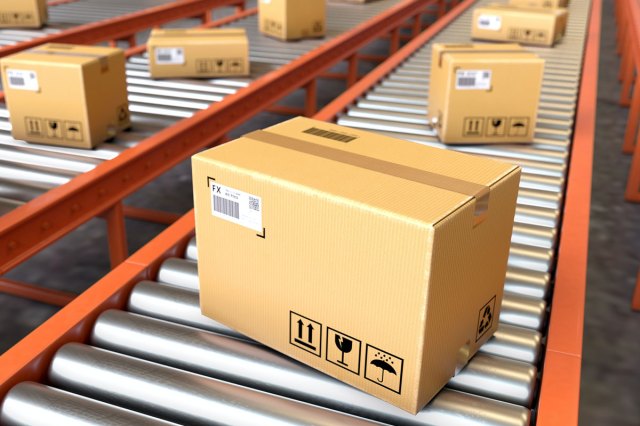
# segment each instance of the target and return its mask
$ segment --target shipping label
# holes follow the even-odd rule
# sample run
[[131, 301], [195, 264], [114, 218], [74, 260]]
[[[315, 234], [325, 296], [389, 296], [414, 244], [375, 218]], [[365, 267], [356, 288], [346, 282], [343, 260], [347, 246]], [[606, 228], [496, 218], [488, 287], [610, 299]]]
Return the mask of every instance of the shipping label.
[[176, 47], [156, 47], [155, 50], [155, 60], [158, 65], [183, 65], [185, 62], [184, 48]]
[[39, 85], [37, 73], [35, 71], [29, 70], [7, 69], [7, 79], [9, 87], [13, 89], [32, 91], [36, 92], [39, 91]]
[[263, 232], [262, 219], [262, 202], [261, 197], [219, 184], [213, 180], [210, 185], [211, 191], [211, 199], [212, 215], [219, 218], [226, 220], [259, 232]]
[[478, 18], [477, 24], [478, 28], [484, 30], [499, 31], [502, 26], [502, 20], [500, 16], [494, 15], [481, 14]]
[[491, 70], [456, 70], [456, 90], [489, 90], [491, 87], [492, 74]]

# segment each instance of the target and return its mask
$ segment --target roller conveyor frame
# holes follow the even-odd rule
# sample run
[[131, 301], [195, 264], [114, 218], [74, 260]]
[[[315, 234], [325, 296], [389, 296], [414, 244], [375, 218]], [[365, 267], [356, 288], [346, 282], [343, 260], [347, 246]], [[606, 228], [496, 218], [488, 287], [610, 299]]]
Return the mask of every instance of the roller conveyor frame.
[[[593, 0], [592, 4], [575, 123], [570, 166], [568, 174], [558, 252], [550, 320], [543, 354], [542, 379], [536, 411], [537, 425], [566, 425], [577, 424], [586, 268], [590, 190], [597, 84], [601, 0]], [[192, 266], [186, 261], [170, 260], [186, 253], [187, 258], [194, 259], [193, 228], [193, 214], [189, 213], [70, 304], [0, 358], [0, 396], [4, 395], [14, 384], [25, 380], [46, 381], [47, 367], [57, 350], [66, 343], [88, 341], [97, 317], [102, 325], [109, 323], [109, 309], [128, 309], [139, 313], [145, 303], [129, 298], [136, 294], [143, 298], [144, 286], [163, 285], [139, 282], [151, 279], [194, 287], [194, 283], [184, 282], [184, 276], [193, 276]], [[357, 84], [339, 100], [341, 107], [333, 104], [317, 116], [329, 120], [372, 87], [461, 12], [472, 5], [473, 1], [466, 1], [463, 6], [393, 56], [376, 71], [378, 75]], [[73, 347], [61, 355], [63, 360], [73, 360], [72, 351], [86, 351], [80, 347]], [[200, 318], [200, 324], [192, 323], [199, 328], [219, 330], [210, 321], [203, 325]], [[92, 343], [99, 332], [93, 331]], [[180, 272], [180, 263], [186, 270]]]
[[[326, 72], [342, 61], [348, 61], [348, 72], [340, 76], [351, 84], [358, 80], [357, 67], [359, 61], [371, 59], [359, 53], [360, 49], [379, 38], [390, 37], [392, 53], [398, 49], [402, 38], [401, 29], [407, 28], [407, 21], [414, 36], [422, 30], [421, 17], [426, 14], [443, 14], [449, 5], [453, 6], [458, 1], [434, 0], [403, 0], [394, 6], [352, 29], [347, 31], [280, 68], [265, 75], [213, 105], [145, 139], [134, 147], [127, 149], [124, 154], [102, 163], [89, 172], [81, 174], [60, 186], [0, 217], [0, 274], [6, 272], [90, 219], [103, 216], [107, 222], [111, 260], [114, 267], [128, 257], [124, 224], [125, 213], [131, 213], [121, 205], [124, 198], [200, 149], [223, 141], [227, 133], [258, 113], [267, 110], [294, 90], [305, 88], [307, 97], [304, 112], [308, 116], [316, 112], [317, 79], [326, 77]], [[213, 23], [227, 23], [256, 13], [254, 8]], [[142, 46], [135, 46], [126, 51], [129, 56], [140, 53]], [[164, 214], [164, 220], [174, 220], [173, 216]], [[138, 211], [139, 216], [144, 217], [148, 212]], [[283, 111], [288, 113], [301, 111]]]

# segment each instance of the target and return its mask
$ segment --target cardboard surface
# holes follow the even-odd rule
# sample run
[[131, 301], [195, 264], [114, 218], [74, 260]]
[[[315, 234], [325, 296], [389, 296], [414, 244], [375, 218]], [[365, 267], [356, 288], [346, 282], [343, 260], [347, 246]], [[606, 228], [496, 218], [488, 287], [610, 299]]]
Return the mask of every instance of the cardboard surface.
[[519, 167], [304, 118], [297, 118], [248, 135], [192, 157], [202, 313], [272, 348], [410, 412], [418, 412], [469, 359], [497, 328], [520, 173]]
[[60, 44], [46, 44], [3, 58], [0, 62], [3, 86], [9, 111], [13, 137], [24, 141], [80, 148], [90, 148], [116, 135], [118, 131], [130, 127], [130, 123], [125, 76], [125, 58], [122, 50], [114, 48]]
[[452, 144], [533, 142], [544, 68], [544, 60], [516, 44], [449, 44], [435, 43], [432, 48], [432, 56], [429, 91], [428, 120], [433, 124], [441, 141]]
[[564, 36], [566, 29], [568, 17], [567, 9], [545, 9], [496, 4], [474, 9], [472, 28], [472, 37], [480, 40], [503, 41], [515, 42], [534, 45], [551, 46]]
[[550, 8], [554, 9], [561, 8], [567, 8], [569, 1], [567, 0], [509, 0], [509, 4], [515, 6], [534, 8]]
[[250, 73], [249, 56], [249, 42], [244, 29], [154, 29], [148, 41], [149, 65], [152, 78], [246, 76]]
[[47, 0], [0, 0], [0, 28], [39, 28], [48, 22], [48, 13]]
[[259, 29], [263, 34], [283, 40], [295, 40], [307, 38], [315, 38], [324, 36], [326, 29], [326, 5], [325, 0], [258, 0]]

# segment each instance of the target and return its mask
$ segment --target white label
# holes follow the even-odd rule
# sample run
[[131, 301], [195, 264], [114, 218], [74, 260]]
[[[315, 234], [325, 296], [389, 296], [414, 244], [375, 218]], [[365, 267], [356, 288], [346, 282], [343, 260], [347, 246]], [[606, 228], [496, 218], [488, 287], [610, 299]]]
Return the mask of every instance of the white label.
[[489, 90], [491, 87], [491, 82], [492, 72], [489, 70], [457, 70], [456, 75], [456, 90]]
[[501, 17], [494, 15], [480, 15], [477, 24], [479, 29], [498, 31], [501, 29]]
[[262, 202], [260, 197], [212, 182], [210, 187], [211, 191], [212, 214], [216, 217], [229, 221], [254, 230], [261, 232], [263, 231], [262, 222]]
[[170, 48], [155, 48], [155, 60], [158, 65], [169, 65], [176, 64], [181, 65], [185, 63], [184, 48], [172, 47]]
[[35, 71], [23, 70], [11, 69], [7, 69], [7, 77], [8, 83], [10, 88], [15, 89], [33, 91], [39, 91], [39, 86], [37, 74]]

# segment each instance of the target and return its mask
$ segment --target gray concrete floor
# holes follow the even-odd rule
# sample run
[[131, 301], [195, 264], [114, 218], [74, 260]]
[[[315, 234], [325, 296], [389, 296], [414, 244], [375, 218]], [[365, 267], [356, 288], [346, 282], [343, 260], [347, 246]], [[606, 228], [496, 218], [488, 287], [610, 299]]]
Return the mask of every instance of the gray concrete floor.
[[[624, 203], [623, 194], [630, 158], [620, 153], [628, 110], [618, 106], [619, 85], [616, 79], [618, 64], [614, 43], [615, 25], [613, 21], [612, 0], [605, 0], [603, 20], [591, 225], [581, 396], [580, 424], [585, 426], [614, 425], [640, 425], [640, 368], [637, 362], [640, 351], [640, 313], [632, 313], [629, 308], [636, 274], [640, 265], [640, 225], [634, 220], [640, 216], [640, 205]], [[8, 277], [48, 287], [79, 293], [108, 272], [109, 266], [104, 223], [96, 218], [10, 273]], [[185, 161], [126, 200], [128, 204], [180, 213], [188, 211], [192, 206], [191, 179], [189, 162]], [[9, 348], [57, 311], [55, 307], [0, 294], [0, 353]], [[128, 220], [130, 252], [135, 251], [165, 227], [157, 225]], [[263, 114], [238, 130], [236, 134], [270, 125], [283, 119], [272, 114]], [[344, 89], [339, 82], [324, 82], [320, 91], [321, 104], [325, 104]], [[287, 101], [292, 104], [301, 104], [301, 94], [296, 94]]]

